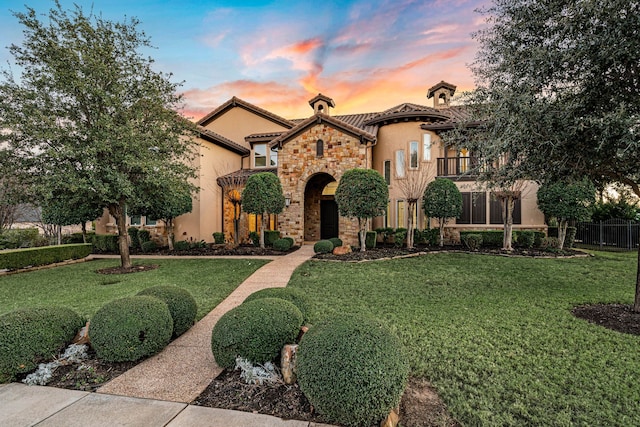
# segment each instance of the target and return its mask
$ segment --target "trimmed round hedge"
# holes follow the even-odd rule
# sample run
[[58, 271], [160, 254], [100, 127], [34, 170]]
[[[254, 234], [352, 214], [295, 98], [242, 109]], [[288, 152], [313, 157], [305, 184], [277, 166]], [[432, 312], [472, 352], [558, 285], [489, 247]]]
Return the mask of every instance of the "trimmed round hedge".
[[284, 252], [288, 251], [292, 246], [291, 240], [286, 238], [276, 240], [273, 244], [273, 248], [276, 250]]
[[147, 295], [155, 297], [161, 300], [167, 304], [170, 313], [173, 321], [173, 337], [178, 337], [188, 330], [194, 324], [197, 313], [197, 305], [195, 300], [187, 290], [174, 286], [158, 286], [147, 288], [139, 292], [137, 295]]
[[304, 292], [298, 289], [285, 287], [286, 288], [268, 288], [257, 291], [248, 296], [245, 300], [245, 303], [253, 300], [267, 298], [277, 298], [289, 301], [295, 305], [299, 309], [303, 316], [303, 324], [307, 323], [310, 309], [310, 301]]
[[387, 416], [390, 410], [398, 404], [405, 388], [409, 370], [409, 365], [403, 353], [401, 342], [391, 331], [375, 320], [349, 315], [341, 315], [312, 327], [304, 336], [297, 350], [297, 376], [300, 387], [312, 405], [331, 422], [351, 426], [363, 426], [378, 423]]
[[332, 252], [333, 248], [334, 248], [333, 243], [329, 240], [320, 240], [314, 244], [314, 252], [317, 254], [328, 253]]
[[288, 301], [277, 298], [262, 298], [246, 302], [224, 314], [215, 325], [212, 332], [212, 349], [217, 365], [228, 369], [234, 366], [236, 357], [240, 356], [252, 362], [261, 364], [276, 359], [285, 344], [293, 343], [297, 337], [303, 321], [303, 315], [295, 305]]
[[167, 304], [154, 296], [135, 296], [115, 300], [108, 303], [98, 310], [91, 321], [90, 330], [91, 343], [98, 357], [110, 362], [135, 361], [147, 356], [153, 355], [163, 349], [170, 341], [173, 330], [173, 321]]
[[338, 237], [334, 237], [329, 239], [328, 240], [333, 244], [333, 248], [340, 247], [343, 245], [343, 241], [339, 238]]
[[59, 350], [71, 341], [77, 332], [86, 322], [71, 309], [60, 307], [41, 307], [15, 310], [0, 316], [0, 383], [15, 380], [17, 374], [28, 372], [36, 368], [38, 363], [55, 357]]

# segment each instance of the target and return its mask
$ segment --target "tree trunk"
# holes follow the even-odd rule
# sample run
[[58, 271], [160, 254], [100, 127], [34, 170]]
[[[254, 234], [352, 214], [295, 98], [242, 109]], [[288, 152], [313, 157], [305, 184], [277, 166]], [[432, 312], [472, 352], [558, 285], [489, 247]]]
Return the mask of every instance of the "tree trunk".
[[640, 247], [639, 245], [638, 252], [638, 264], [637, 268], [636, 287], [635, 297], [633, 309], [634, 312], [640, 313]]
[[440, 218], [439, 221], [439, 227], [440, 233], [439, 246], [442, 247], [444, 246], [444, 234], [445, 220], [442, 218]]
[[360, 245], [360, 251], [365, 253], [366, 249], [366, 220], [361, 219], [363, 218], [358, 218], [358, 222]]
[[165, 222], [166, 229], [167, 231], [168, 247], [171, 252], [174, 248], [173, 241], [174, 237], [173, 230], [173, 220], [168, 218]]
[[239, 208], [239, 204], [235, 203], [233, 204], [234, 208], [234, 222], [233, 220], [234, 228], [234, 244], [237, 245], [239, 244]]
[[409, 213], [408, 221], [407, 248], [411, 250], [414, 246], [414, 226], [413, 221], [414, 211], [416, 206], [416, 202], [408, 202], [408, 215]]
[[82, 221], [81, 228], [82, 232], [83, 242], [85, 245], [87, 242], [86, 221], [84, 221], [83, 223]]
[[265, 231], [267, 226], [268, 214], [263, 212], [262, 216], [261, 225], [262, 223], [260, 234], [260, 247], [264, 249], [265, 247]]
[[568, 225], [568, 221], [565, 219], [560, 219], [558, 225], [558, 231], [559, 249], [563, 251], [564, 244], [566, 237]]
[[121, 266], [124, 269], [130, 269], [132, 265], [131, 262], [129, 250], [128, 236], [126, 224], [125, 205], [125, 201], [121, 201], [118, 203], [113, 203], [109, 205], [110, 214], [115, 218], [119, 236], [118, 238]]
[[513, 251], [512, 242], [513, 216], [513, 212], [515, 201], [511, 195], [501, 199], [503, 214], [504, 212], [503, 225], [503, 250], [509, 251]]
[[61, 245], [62, 243], [62, 227], [61, 225], [57, 225], [56, 227], [56, 231], [57, 245]]

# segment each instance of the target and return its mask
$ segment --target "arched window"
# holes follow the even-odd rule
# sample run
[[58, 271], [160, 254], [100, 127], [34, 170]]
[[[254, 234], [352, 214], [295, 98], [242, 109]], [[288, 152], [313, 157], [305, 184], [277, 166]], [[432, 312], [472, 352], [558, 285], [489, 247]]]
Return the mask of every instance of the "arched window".
[[316, 153], [317, 157], [323, 157], [324, 151], [324, 144], [323, 140], [319, 139], [316, 143]]

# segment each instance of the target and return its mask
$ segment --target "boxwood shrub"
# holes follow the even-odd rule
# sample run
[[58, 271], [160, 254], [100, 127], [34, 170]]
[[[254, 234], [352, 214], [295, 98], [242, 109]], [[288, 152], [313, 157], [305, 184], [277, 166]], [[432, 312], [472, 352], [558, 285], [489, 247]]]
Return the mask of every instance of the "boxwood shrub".
[[535, 242], [535, 234], [533, 231], [523, 230], [515, 232], [517, 238], [516, 241], [517, 246], [529, 249], [533, 247]]
[[80, 259], [89, 255], [92, 250], [92, 245], [88, 244], [73, 244], [71, 245], [66, 245], [50, 246], [35, 248], [20, 249], [4, 251], [0, 253], [0, 269], [16, 269], [34, 266], [46, 265], [71, 259]]
[[331, 253], [332, 252], [334, 247], [331, 241], [329, 240], [320, 240], [314, 244], [314, 252], [317, 254], [327, 253]]
[[280, 239], [280, 232], [276, 230], [265, 230], [264, 234], [265, 246], [273, 246], [274, 242], [279, 239]]
[[189, 250], [190, 248], [190, 243], [187, 241], [178, 241], [174, 242], [174, 251], [182, 251]]
[[333, 248], [340, 247], [343, 245], [343, 241], [339, 238], [338, 237], [334, 237], [327, 240], [329, 240], [333, 244]]
[[217, 364], [222, 367], [229, 368], [234, 366], [236, 357], [240, 356], [254, 363], [262, 364], [276, 359], [285, 344], [293, 343], [297, 337], [303, 321], [303, 315], [295, 305], [288, 301], [278, 298], [261, 298], [252, 301], [246, 302], [224, 314], [215, 325], [212, 332], [212, 351]]
[[407, 236], [408, 229], [404, 228], [397, 228], [394, 233], [394, 246], [398, 248], [404, 246], [404, 242]]
[[310, 402], [329, 422], [350, 426], [367, 426], [377, 424], [388, 415], [390, 410], [398, 405], [407, 381], [409, 366], [402, 350], [402, 342], [390, 331], [376, 320], [350, 315], [340, 315], [313, 326], [303, 337], [297, 351], [297, 374], [300, 387]]
[[157, 298], [150, 296], [136, 296], [118, 299], [110, 302], [99, 309], [91, 320], [90, 331], [91, 343], [98, 357], [110, 362], [135, 361], [147, 356], [153, 355], [163, 349], [170, 341], [173, 330], [173, 322], [167, 304]]
[[483, 242], [483, 238], [481, 234], [472, 233], [466, 234], [461, 235], [461, 240], [464, 245], [469, 249], [473, 251], [478, 250], [482, 246]]
[[0, 249], [12, 249], [33, 247], [40, 246], [41, 238], [38, 228], [25, 228], [23, 229], [10, 229], [0, 232]]
[[377, 233], [376, 231], [367, 231], [365, 237], [365, 247], [371, 249], [376, 247]]
[[39, 307], [21, 309], [10, 312], [0, 316], [0, 383], [15, 380], [17, 374], [28, 372], [36, 368], [38, 363], [53, 358], [67, 344], [71, 341], [79, 329], [84, 325], [85, 321], [71, 309], [60, 307]]
[[292, 245], [290, 240], [285, 238], [284, 238], [276, 240], [273, 244], [273, 248], [276, 250], [284, 252], [288, 251], [291, 247]]
[[285, 287], [286, 288], [266, 288], [253, 293], [246, 298], [244, 302], [252, 301], [257, 299], [270, 298], [277, 298], [289, 301], [299, 309], [303, 316], [303, 324], [308, 322], [308, 317], [310, 310], [310, 300], [304, 292], [298, 289]]
[[141, 244], [142, 253], [143, 252], [152, 252], [157, 250], [158, 248], [158, 244], [154, 241], [152, 239]]
[[215, 232], [211, 235], [213, 235], [215, 245], [216, 244], [224, 244], [225, 242], [225, 237], [224, 233], [220, 232]]
[[93, 249], [95, 253], [119, 253], [118, 239], [119, 235], [113, 235], [109, 234], [103, 235], [99, 234], [95, 234], [92, 238]]
[[166, 303], [173, 321], [173, 337], [178, 337], [188, 330], [195, 322], [197, 311], [197, 305], [195, 300], [191, 294], [185, 289], [175, 286], [154, 286], [141, 291], [136, 295], [146, 295], [155, 297]]
[[[476, 234], [482, 236], [482, 242], [483, 247], [488, 247], [501, 248], [503, 245], [503, 230], [489, 230], [485, 231], [461, 231], [460, 234], [461, 243], [465, 235], [472, 234]], [[515, 237], [515, 231], [513, 236]], [[517, 239], [514, 237], [514, 241]]]

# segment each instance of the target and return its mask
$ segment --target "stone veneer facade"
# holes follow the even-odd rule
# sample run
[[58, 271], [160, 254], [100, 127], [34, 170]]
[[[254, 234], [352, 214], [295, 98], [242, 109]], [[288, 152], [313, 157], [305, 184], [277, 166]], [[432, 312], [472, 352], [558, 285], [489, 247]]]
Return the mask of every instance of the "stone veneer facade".
[[[319, 241], [319, 203], [320, 197], [317, 191], [312, 191], [304, 201], [308, 185], [316, 178], [325, 175], [330, 175], [324, 182], [339, 181], [346, 170], [357, 168], [369, 168], [371, 164], [371, 147], [357, 138], [337, 129], [329, 123], [316, 124], [284, 143], [278, 153], [278, 174], [285, 195], [290, 195], [291, 202], [278, 217], [278, 229], [288, 236], [293, 238], [298, 245], [304, 243], [305, 235]], [[346, 245], [357, 245], [357, 220], [341, 217], [339, 219], [339, 236]], [[322, 156], [316, 156], [316, 144], [318, 140], [324, 141], [324, 152]]]

